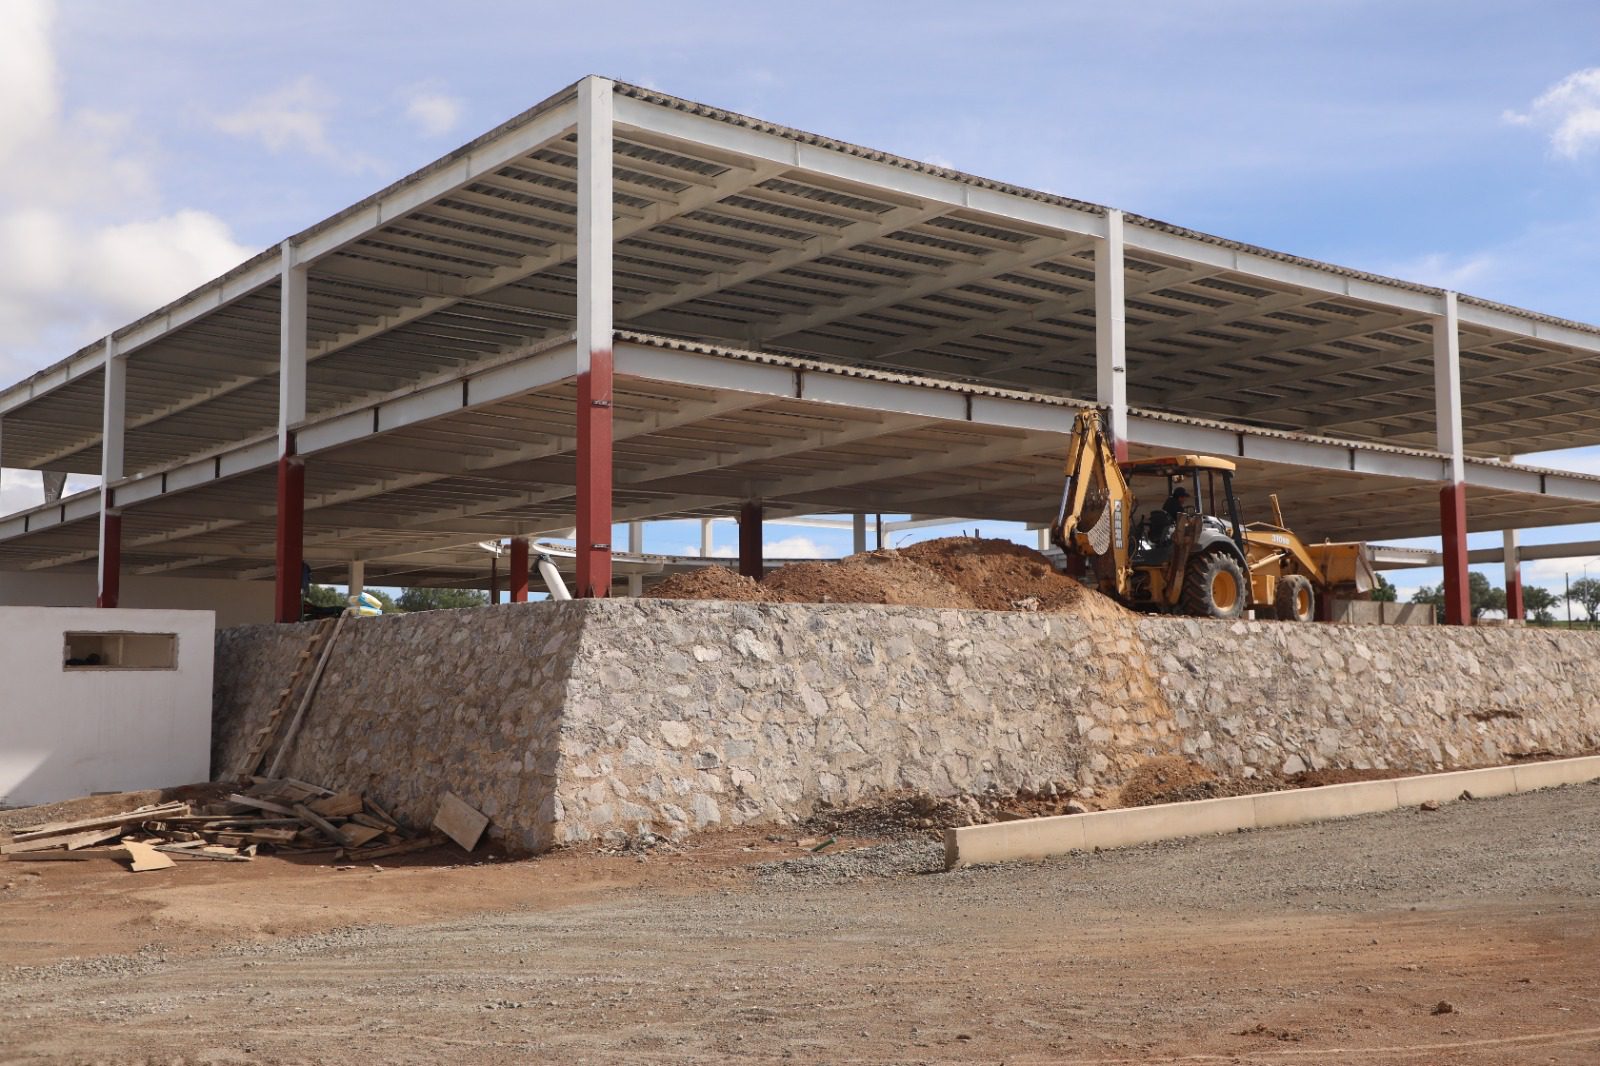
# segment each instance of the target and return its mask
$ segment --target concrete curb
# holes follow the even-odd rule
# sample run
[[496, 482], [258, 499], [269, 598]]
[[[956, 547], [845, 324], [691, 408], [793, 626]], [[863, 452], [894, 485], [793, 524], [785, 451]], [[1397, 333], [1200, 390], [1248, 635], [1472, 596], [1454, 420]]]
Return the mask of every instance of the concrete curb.
[[1164, 840], [1228, 833], [1243, 829], [1270, 828], [1390, 811], [1430, 801], [1441, 804], [1457, 800], [1464, 790], [1480, 799], [1600, 779], [1600, 755], [1575, 758], [1274, 792], [947, 829], [945, 833], [945, 863], [947, 870], [966, 865], [1043, 858], [1081, 850], [1118, 848]]

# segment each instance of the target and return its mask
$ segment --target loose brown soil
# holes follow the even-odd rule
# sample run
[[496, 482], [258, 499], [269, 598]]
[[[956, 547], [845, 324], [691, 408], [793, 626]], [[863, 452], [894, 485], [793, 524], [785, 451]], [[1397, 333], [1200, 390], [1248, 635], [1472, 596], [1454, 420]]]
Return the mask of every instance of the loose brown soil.
[[658, 598], [794, 603], [866, 603], [947, 608], [1036, 611], [1077, 614], [1102, 619], [1130, 617], [1126, 609], [1055, 569], [1043, 554], [1007, 540], [966, 537], [948, 537], [916, 544], [900, 550], [885, 549], [826, 562], [790, 563], [767, 574], [760, 583], [740, 576], [727, 567], [715, 566], [666, 578], [648, 593]]
[[840, 602], [947, 608], [973, 608], [980, 606], [964, 591], [929, 569], [898, 555], [886, 551], [853, 556], [837, 562], [809, 562], [788, 564], [768, 574], [760, 585], [773, 602], [798, 603]]
[[1132, 1064], [1586, 1066], [1600, 1057], [1600, 785], [1335, 822], [945, 874], [893, 858], [931, 842], [860, 847], [845, 838], [815, 857], [790, 831], [712, 833], [671, 854], [616, 857], [575, 850], [521, 862], [490, 862], [451, 851], [347, 870], [265, 859], [246, 865], [196, 863], [139, 875], [110, 859], [0, 866], [0, 1062], [102, 1064], [296, 1063], [513, 1064], [545, 1062], [729, 1064], [762, 1062]]

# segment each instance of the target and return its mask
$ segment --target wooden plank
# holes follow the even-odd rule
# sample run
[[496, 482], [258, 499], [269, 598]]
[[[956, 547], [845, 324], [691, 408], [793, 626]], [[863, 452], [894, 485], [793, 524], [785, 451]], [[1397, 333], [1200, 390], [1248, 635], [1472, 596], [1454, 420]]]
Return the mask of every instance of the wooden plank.
[[466, 851], [471, 852], [478, 842], [489, 822], [487, 817], [466, 803], [453, 793], [445, 793], [432, 826], [443, 832]]
[[435, 834], [399, 843], [367, 848], [351, 853], [350, 857], [354, 859], [378, 859], [425, 850], [442, 844], [445, 839]]
[[169, 855], [175, 855], [180, 858], [202, 860], [238, 862], [246, 862], [253, 861], [252, 856], [240, 854], [230, 849], [225, 851], [204, 849], [187, 849], [169, 845], [158, 845], [153, 850], [158, 853], [164, 853], [158, 856], [166, 860], [169, 866], [173, 864]]
[[349, 841], [351, 847], [358, 848], [384, 834], [384, 829], [357, 824], [344, 826], [342, 830]]
[[0, 846], [0, 854], [9, 856], [27, 853], [46, 851], [53, 848], [65, 848], [70, 837], [61, 836], [31, 841], [10, 843]]
[[189, 814], [189, 805], [184, 802], [176, 802], [143, 810], [127, 812], [55, 825], [47, 828], [14, 834], [14, 842], [20, 842], [79, 831], [162, 820], [165, 816]]
[[5, 856], [7, 862], [38, 861], [86, 861], [91, 857], [88, 853], [80, 852], [56, 851], [48, 851], [44, 852], [13, 854]]
[[344, 792], [310, 802], [305, 806], [326, 818], [346, 817], [363, 812], [363, 802], [360, 794]]
[[170, 868], [176, 865], [169, 855], [161, 854], [156, 846], [147, 843], [135, 841], [124, 841], [122, 845], [131, 858], [131, 869], [135, 872], [144, 872]]
[[294, 812], [291, 807], [260, 798], [234, 793], [227, 797], [228, 802], [278, 814], [292, 816]]
[[334, 842], [344, 847], [351, 846], [347, 837], [341, 830], [302, 804], [295, 804], [294, 809], [296, 815], [309, 825], [314, 827]]
[[66, 841], [67, 850], [72, 851], [119, 838], [122, 834], [123, 828], [118, 826], [99, 830], [94, 830], [68, 837]]
[[360, 812], [351, 815], [349, 820], [358, 824], [375, 828], [385, 832], [394, 832], [398, 830], [398, 825], [364, 812]]

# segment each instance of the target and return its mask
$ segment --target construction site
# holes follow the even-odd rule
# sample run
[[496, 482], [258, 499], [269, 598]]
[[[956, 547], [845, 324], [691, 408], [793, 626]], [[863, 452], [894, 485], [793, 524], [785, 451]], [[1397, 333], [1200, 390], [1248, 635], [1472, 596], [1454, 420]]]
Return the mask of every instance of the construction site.
[[[817, 136], [602, 77], [587, 77], [396, 183], [0, 393], [0, 466], [41, 472], [45, 497], [0, 526], [0, 1054], [0, 1062], [811, 1061], [1593, 1063], [1600, 1054], [1600, 635], [1526, 624], [1519, 531], [1600, 522], [1600, 476], [1520, 464], [1516, 456], [1600, 444], [1600, 328], [1279, 252]], [[764, 526], [793, 519], [851, 531], [852, 552], [829, 561], [766, 558]], [[486, 606], [391, 614], [373, 589], [484, 589]], [[1381, 573], [1442, 567], [1443, 607], [1383, 602]], [[1468, 565], [1504, 564], [1505, 619], [1474, 617]], [[700, 522], [699, 554], [646, 552], [652, 523]], [[968, 522], [981, 532], [905, 543], [884, 531]], [[713, 559], [709, 524], [732, 520], [738, 556]], [[1540, 559], [1592, 555], [1596, 544], [1539, 545]], [[1500, 548], [1468, 552], [1467, 534], [1499, 533]], [[1020, 524], [1030, 544], [980, 533]]]

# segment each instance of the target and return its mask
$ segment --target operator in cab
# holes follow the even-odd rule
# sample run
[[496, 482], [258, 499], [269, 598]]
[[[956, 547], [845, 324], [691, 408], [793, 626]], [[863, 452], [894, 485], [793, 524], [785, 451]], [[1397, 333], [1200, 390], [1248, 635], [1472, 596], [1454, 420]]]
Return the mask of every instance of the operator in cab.
[[1178, 516], [1190, 509], [1190, 492], [1181, 484], [1174, 489], [1165, 502], [1162, 509], [1167, 515], [1175, 521]]

